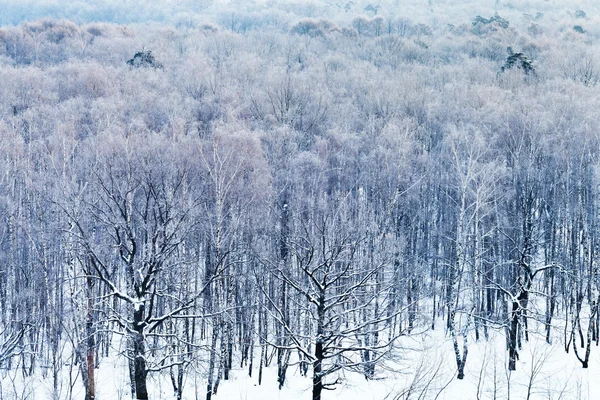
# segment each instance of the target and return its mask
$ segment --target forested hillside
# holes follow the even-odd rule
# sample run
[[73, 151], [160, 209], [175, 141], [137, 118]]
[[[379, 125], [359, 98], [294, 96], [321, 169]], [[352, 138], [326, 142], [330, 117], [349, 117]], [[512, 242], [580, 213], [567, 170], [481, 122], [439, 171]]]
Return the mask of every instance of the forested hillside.
[[[268, 378], [284, 391], [292, 374], [309, 388], [298, 399], [327, 399], [357, 376], [370, 381], [413, 373], [413, 386], [390, 389], [388, 399], [443, 398], [444, 387], [428, 391], [438, 371], [419, 374], [416, 366], [399, 368], [424, 337], [451, 357], [454, 380], [479, 379], [477, 392], [464, 398], [508, 398], [511, 374], [525, 374], [518, 364], [531, 340], [546, 341], [545, 352], [562, 353], [598, 374], [600, 275], [600, 72], [598, 16], [593, 9], [551, 5], [548, 11], [531, 4], [527, 10], [493, 1], [483, 16], [463, 5], [456, 17], [439, 12], [451, 6], [431, 0], [404, 10], [352, 2], [332, 10], [322, 5], [281, 4], [271, 11], [221, 11], [211, 2], [200, 2], [194, 12], [144, 21], [112, 11], [113, 18], [23, 19], [14, 4], [0, 33], [0, 399], [159, 399], [219, 399], [234, 371], [261, 386]], [[503, 344], [498, 375], [508, 376], [508, 388], [487, 387], [468, 349], [489, 341]], [[127, 378], [110, 394], [98, 395], [106, 384], [97, 374], [108, 370]], [[577, 398], [556, 392], [532, 393], [535, 358], [533, 354], [527, 398]], [[161, 381], [171, 397], [158, 396]], [[45, 382], [43, 391], [31, 382]]]

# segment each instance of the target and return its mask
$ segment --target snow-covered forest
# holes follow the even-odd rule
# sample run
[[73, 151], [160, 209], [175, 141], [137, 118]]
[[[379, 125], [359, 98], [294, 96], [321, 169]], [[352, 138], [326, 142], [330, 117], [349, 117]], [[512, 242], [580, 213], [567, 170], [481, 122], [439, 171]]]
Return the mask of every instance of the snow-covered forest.
[[51, 399], [327, 400], [492, 399], [594, 399], [600, 388], [600, 5], [593, 1], [544, 0], [276, 1], [4, 1], [0, 13], [0, 400]]

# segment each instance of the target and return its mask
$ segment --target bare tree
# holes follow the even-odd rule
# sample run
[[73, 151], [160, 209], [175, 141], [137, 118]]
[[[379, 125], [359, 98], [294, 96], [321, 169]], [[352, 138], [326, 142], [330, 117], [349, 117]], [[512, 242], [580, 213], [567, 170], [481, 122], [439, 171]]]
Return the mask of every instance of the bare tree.
[[275, 278], [300, 295], [297, 312], [309, 319], [310, 330], [306, 331], [300, 326], [287, 323], [284, 312], [267, 291], [263, 290], [271, 318], [282, 326], [290, 341], [287, 348], [296, 350], [313, 364], [313, 384], [312, 399], [319, 400], [323, 390], [331, 389], [340, 382], [339, 377], [330, 382], [327, 377], [343, 369], [357, 370], [365, 373], [368, 378], [373, 376], [372, 366], [387, 356], [396, 337], [386, 339], [377, 333], [384, 328], [384, 322], [388, 319], [387, 304], [381, 302], [391, 290], [391, 285], [378, 280], [377, 276], [385, 273], [386, 262], [380, 262], [363, 266], [358, 263], [357, 254], [366, 243], [363, 234], [347, 225], [348, 200], [320, 199], [319, 211], [307, 211], [306, 219], [299, 222], [298, 230], [292, 237], [290, 249], [293, 255], [295, 268], [291, 271], [283, 270], [278, 263], [263, 262], [271, 271]]
[[195, 199], [184, 197], [189, 191], [189, 169], [183, 160], [177, 164], [160, 157], [163, 161], [156, 163], [156, 151], [168, 151], [165, 143], [155, 142], [149, 147], [143, 143], [146, 138], [138, 137], [115, 143], [98, 158], [98, 169], [94, 174], [85, 198], [86, 220], [66, 210], [75, 229], [74, 234], [85, 251], [85, 262], [89, 264], [89, 274], [108, 288], [107, 298], [115, 298], [121, 303], [111, 310], [111, 317], [126, 333], [128, 340], [128, 353], [132, 375], [132, 390], [139, 399], [148, 399], [146, 380], [148, 372], [169, 367], [163, 363], [153, 365], [148, 358], [146, 338], [159, 328], [166, 321], [191, 308], [201, 291], [185, 293], [174, 302], [165, 302], [164, 299], [171, 296], [164, 285], [163, 276], [173, 270], [185, 266], [189, 260], [179, 258], [183, 239], [193, 224], [191, 210], [195, 203]]

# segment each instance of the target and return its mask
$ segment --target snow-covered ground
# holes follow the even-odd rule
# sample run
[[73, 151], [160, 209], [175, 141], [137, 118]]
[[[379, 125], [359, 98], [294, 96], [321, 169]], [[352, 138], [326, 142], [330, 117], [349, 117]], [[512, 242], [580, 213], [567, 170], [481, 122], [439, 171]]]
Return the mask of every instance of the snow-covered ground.
[[[491, 332], [489, 341], [482, 339], [477, 343], [471, 338], [464, 380], [455, 379], [456, 368], [451, 340], [439, 328], [435, 331], [403, 338], [395, 355], [396, 359], [388, 363], [388, 369], [379, 369], [375, 380], [366, 380], [360, 373], [344, 372], [339, 375], [341, 381], [336, 390], [323, 392], [323, 400], [442, 399], [530, 399], [567, 400], [600, 398], [600, 358], [597, 347], [592, 348], [590, 368], [584, 370], [572, 351], [567, 354], [559, 337], [562, 332], [556, 328], [554, 345], [547, 345], [541, 335], [532, 334], [528, 343], [523, 343], [516, 371], [510, 372], [506, 368], [507, 358], [504, 333], [500, 331]], [[298, 366], [290, 367], [284, 388], [279, 391], [273, 362], [270, 367], [265, 369], [261, 386], [257, 380], [258, 371], [255, 365], [253, 377], [249, 377], [246, 368], [235, 368], [228, 382], [223, 380], [214, 399], [235, 400], [299, 400], [311, 398], [311, 378], [301, 376]], [[25, 399], [52, 399], [52, 375], [49, 370], [45, 378], [40, 373], [24, 381], [20, 371], [7, 372], [0, 371], [2, 384], [0, 400]], [[110, 400], [129, 399], [129, 380], [124, 357], [114, 356], [103, 360], [96, 374], [97, 400]], [[61, 371], [63, 379], [58, 399], [80, 399], [84, 396], [77, 369], [65, 365]], [[169, 374], [155, 374], [149, 376], [150, 397], [157, 400], [174, 399]], [[189, 370], [185, 382], [184, 399], [205, 399], [206, 380], [202, 373]], [[69, 375], [74, 386], [69, 394]]]

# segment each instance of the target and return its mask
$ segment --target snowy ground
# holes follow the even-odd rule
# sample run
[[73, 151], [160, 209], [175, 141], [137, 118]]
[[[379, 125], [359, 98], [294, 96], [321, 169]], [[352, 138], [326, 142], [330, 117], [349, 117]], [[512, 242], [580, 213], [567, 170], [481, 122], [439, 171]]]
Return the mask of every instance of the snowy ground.
[[[455, 364], [452, 344], [440, 328], [435, 331], [404, 339], [401, 343], [403, 348], [397, 351], [398, 358], [388, 370], [378, 369], [378, 379], [367, 381], [359, 373], [347, 372], [340, 375], [342, 382], [336, 390], [323, 392], [323, 400], [444, 399], [547, 399], [556, 400], [595, 399], [600, 391], [600, 358], [596, 346], [592, 350], [589, 369], [583, 369], [572, 352], [566, 354], [560, 340], [556, 338], [552, 346], [546, 344], [541, 335], [533, 335], [529, 343], [524, 343], [517, 366], [517, 371], [510, 373], [506, 370], [507, 356], [503, 332], [493, 332], [490, 341], [470, 342], [464, 381], [455, 379]], [[235, 369], [229, 381], [222, 381], [215, 399], [238, 400], [298, 400], [311, 398], [311, 379], [302, 377], [297, 366], [290, 367], [285, 387], [280, 391], [277, 386], [275, 369], [271, 366], [264, 373], [262, 385], [258, 385], [256, 367], [252, 378], [248, 377], [246, 369]], [[45, 378], [40, 374], [29, 378], [24, 382], [20, 373], [0, 371], [2, 385], [0, 400], [25, 399], [52, 399], [52, 374], [48, 373]], [[128, 399], [128, 377], [124, 358], [116, 357], [109, 359], [104, 359], [97, 373], [97, 400], [109, 400]], [[151, 399], [173, 399], [172, 388], [168, 374], [154, 374], [149, 379]], [[201, 373], [195, 374], [190, 372], [185, 383], [184, 399], [203, 399], [206, 382]], [[64, 377], [58, 399], [83, 399], [83, 392], [79, 379], [74, 380], [73, 391], [69, 392], [69, 366], [65, 366], [62, 371]], [[71, 377], [76, 377], [77, 369], [73, 367]], [[562, 333], [556, 330], [556, 336]]]

